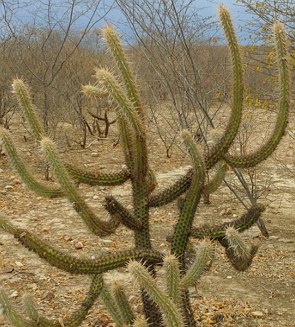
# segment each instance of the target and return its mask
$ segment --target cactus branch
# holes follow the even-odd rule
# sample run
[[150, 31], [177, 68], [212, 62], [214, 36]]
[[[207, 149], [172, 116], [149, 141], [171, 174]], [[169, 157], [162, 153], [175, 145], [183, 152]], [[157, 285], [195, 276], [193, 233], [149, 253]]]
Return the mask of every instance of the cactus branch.
[[117, 282], [114, 282], [112, 286], [112, 292], [114, 296], [115, 301], [123, 319], [123, 323], [127, 325], [131, 325], [133, 322], [135, 318], [134, 314], [131, 307], [129, 303], [123, 287], [121, 283]]
[[149, 198], [149, 206], [152, 207], [158, 207], [169, 203], [175, 200], [189, 188], [191, 184], [193, 173], [193, 169], [190, 169], [182, 176], [172, 185], [154, 194], [152, 193]]
[[198, 280], [206, 269], [208, 269], [211, 265], [214, 255], [214, 248], [211, 242], [205, 239], [201, 243], [198, 247], [196, 254], [195, 260], [194, 261], [186, 273], [182, 278], [180, 282], [180, 288], [183, 289], [187, 289], [192, 286], [195, 285]]
[[53, 168], [57, 178], [63, 190], [71, 202], [74, 203], [76, 210], [79, 214], [88, 227], [96, 234], [100, 236], [105, 236], [111, 234], [118, 226], [119, 222], [115, 220], [112, 220], [108, 222], [100, 220], [82, 198], [78, 192], [66, 169], [63, 165], [60, 159], [54, 143], [48, 138], [43, 138], [40, 143], [40, 144]]
[[107, 43], [108, 47], [111, 52], [123, 79], [127, 91], [127, 95], [130, 101], [133, 103], [136, 110], [140, 116], [142, 121], [144, 118], [141, 105], [140, 100], [134, 78], [130, 68], [119, 38], [115, 30], [110, 26], [106, 26], [102, 31], [106, 43]]
[[224, 158], [229, 165], [239, 168], [246, 168], [253, 167], [260, 163], [270, 156], [275, 150], [284, 134], [288, 121], [288, 117], [290, 98], [290, 76], [288, 64], [288, 55], [286, 35], [282, 24], [277, 21], [274, 25], [274, 34], [279, 75], [280, 95], [280, 100], [279, 109], [277, 115], [277, 120], [273, 132], [268, 141], [254, 152], [244, 156], [233, 156], [229, 154], [225, 155]]
[[130, 176], [130, 174], [127, 168], [123, 168], [119, 171], [118, 172], [94, 173], [85, 172], [84, 170], [77, 168], [70, 164], [64, 164], [65, 167], [68, 172], [72, 177], [73, 179], [79, 183], [84, 183], [89, 185], [110, 186], [120, 185], [127, 181]]
[[127, 250], [101, 256], [96, 259], [80, 259], [66, 254], [58, 250], [47, 244], [36, 236], [24, 229], [18, 228], [8, 222], [4, 219], [0, 218], [0, 228], [11, 234], [23, 245], [37, 254], [43, 259], [53, 266], [68, 272], [75, 274], [97, 274], [111, 270], [120, 267], [125, 266], [128, 261], [132, 259], [142, 259], [148, 262], [157, 264], [162, 262], [162, 255], [155, 251], [151, 250]]
[[226, 153], [229, 149], [238, 131], [241, 120], [242, 115], [243, 99], [243, 72], [241, 59], [238, 42], [235, 33], [230, 16], [229, 12], [224, 6], [220, 6], [219, 11], [220, 19], [227, 41], [231, 55], [233, 75], [233, 87], [232, 92], [233, 96], [232, 101], [232, 110], [230, 118], [227, 127], [221, 138], [218, 142], [210, 151], [205, 157], [206, 166], [208, 170], [215, 165]]
[[192, 227], [190, 235], [191, 237], [199, 239], [208, 238], [212, 240], [220, 240], [226, 236], [226, 229], [230, 227], [234, 228], [240, 232], [244, 231], [251, 227], [258, 219], [266, 208], [262, 205], [258, 204], [253, 206], [243, 215], [238, 219], [231, 222], [226, 223], [219, 225], [211, 227], [204, 226], [203, 228], [198, 228]]
[[43, 136], [45, 136], [45, 132], [42, 126], [40, 121], [35, 112], [34, 107], [32, 103], [31, 97], [28, 86], [20, 79], [15, 79], [12, 84], [13, 93], [14, 93], [16, 97], [18, 102], [22, 109], [24, 114], [30, 125], [33, 134], [36, 140], [40, 141]]
[[118, 220], [124, 225], [128, 228], [135, 231], [141, 231], [143, 228], [142, 224], [120, 203], [112, 196], [107, 196], [105, 199], [105, 203], [104, 205], [106, 209], [113, 218]]
[[226, 172], [228, 168], [228, 165], [223, 163], [224, 164], [220, 164], [214, 177], [206, 184], [204, 185], [203, 192], [204, 196], [208, 196], [216, 191], [219, 187], [223, 181], [224, 177], [225, 179]]
[[[186, 249], [188, 237], [193, 221], [196, 209], [200, 199], [201, 195], [201, 191], [203, 186], [205, 174], [205, 170], [204, 163], [202, 156], [188, 131], [183, 131], [182, 136], [186, 146], [191, 156], [193, 163], [193, 167], [194, 171], [190, 187], [187, 193], [180, 215], [179, 219], [175, 227], [173, 238], [171, 252], [180, 260], [182, 266], [184, 264], [184, 256]], [[183, 266], [180, 268], [183, 269]]]
[[174, 255], [169, 255], [164, 258], [164, 260], [163, 265], [165, 269], [166, 275], [166, 287], [168, 295], [177, 306], [180, 302], [181, 295], [180, 288], [180, 274], [179, 263], [177, 259]]
[[128, 269], [132, 275], [142, 288], [144, 288], [153, 301], [158, 305], [160, 309], [163, 314], [163, 318], [167, 325], [171, 327], [176, 327], [183, 326], [181, 315], [178, 310], [176, 306], [169, 297], [160, 290], [156, 284], [154, 279], [145, 267], [138, 262], [132, 260], [128, 265]]
[[0, 127], [0, 137], [2, 140], [8, 155], [13, 166], [27, 187], [38, 195], [45, 197], [52, 198], [64, 196], [64, 192], [59, 188], [50, 187], [41, 183], [36, 180], [26, 168], [26, 166], [18, 154], [12, 140], [9, 135], [8, 131]]

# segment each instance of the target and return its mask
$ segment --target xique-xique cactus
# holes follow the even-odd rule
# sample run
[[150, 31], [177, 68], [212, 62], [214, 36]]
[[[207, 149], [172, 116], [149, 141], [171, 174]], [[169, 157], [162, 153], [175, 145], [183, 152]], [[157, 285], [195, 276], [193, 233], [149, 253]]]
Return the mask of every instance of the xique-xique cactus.
[[[242, 168], [255, 166], [270, 156], [280, 142], [286, 128], [289, 104], [289, 83], [287, 41], [282, 24], [275, 22], [273, 30], [279, 76], [280, 100], [277, 121], [273, 132], [267, 141], [253, 153], [239, 157], [230, 154], [230, 149], [238, 131], [242, 119], [243, 97], [243, 72], [238, 43], [228, 11], [223, 5], [219, 11], [221, 23], [226, 36], [231, 56], [233, 81], [231, 112], [227, 126], [222, 136], [208, 152], [204, 153], [188, 131], [182, 131], [181, 136], [190, 155], [192, 164], [191, 168], [172, 185], [163, 189], [157, 187], [156, 174], [152, 170], [148, 160], [147, 133], [145, 126], [145, 115], [135, 80], [118, 37], [113, 28], [108, 26], [103, 29], [103, 36], [119, 72], [119, 77], [105, 69], [96, 69], [96, 84], [83, 86], [84, 95], [94, 98], [109, 97], [116, 109], [117, 122], [120, 133], [120, 141], [124, 155], [126, 167], [119, 171], [93, 174], [63, 163], [54, 143], [46, 134], [35, 112], [28, 86], [20, 78], [13, 81], [13, 91], [34, 136], [54, 172], [59, 187], [50, 187], [36, 180], [20, 157], [8, 130], [0, 129], [0, 136], [13, 166], [28, 188], [39, 196], [54, 198], [66, 197], [73, 205], [78, 215], [89, 228], [89, 233], [93, 233], [99, 237], [105, 237], [114, 233], [120, 225], [132, 231], [134, 236], [134, 246], [130, 249], [99, 255], [95, 258], [81, 259], [67, 254], [42, 240], [42, 235], [37, 236], [11, 223], [8, 216], [0, 216], [0, 228], [15, 237], [20, 243], [43, 259], [49, 264], [72, 274], [85, 274], [91, 276], [92, 281], [85, 298], [78, 309], [63, 321], [41, 316], [30, 299], [24, 301], [25, 315], [21, 314], [15, 307], [3, 289], [0, 293], [0, 303], [6, 316], [12, 325], [30, 327], [37, 326], [72, 327], [81, 325], [93, 305], [98, 301], [102, 301], [117, 326], [175, 326], [197, 326], [191, 307], [189, 288], [194, 286], [204, 271], [208, 270], [214, 257], [214, 244], [219, 244], [224, 248], [230, 263], [237, 269], [243, 271], [249, 267], [257, 250], [257, 246], [246, 244], [239, 234], [252, 226], [259, 218], [264, 210], [264, 205], [258, 204], [254, 205], [241, 217], [228, 223], [200, 228], [195, 228], [196, 211], [202, 195], [207, 195], [216, 190], [222, 182], [226, 170], [237, 167]], [[150, 224], [155, 224], [150, 218], [150, 208], [163, 206], [173, 201], [178, 201], [179, 213], [172, 235], [167, 236], [171, 246], [170, 254], [165, 256], [153, 248], [151, 240]], [[128, 180], [132, 187], [132, 209], [128, 209], [113, 196], [108, 196], [102, 201], [110, 220], [102, 219], [85, 201], [79, 189], [79, 183], [108, 186], [121, 185]], [[121, 285], [114, 285], [110, 291], [104, 283], [104, 273], [124, 266], [128, 266], [128, 271], [140, 287], [144, 318], [134, 312]], [[195, 258], [189, 265], [186, 259], [188, 242], [194, 237], [201, 240], [195, 252]], [[157, 272], [159, 265], [163, 268], [166, 288], [158, 287]], [[218, 166], [216, 175], [211, 181], [205, 183], [206, 172]]]

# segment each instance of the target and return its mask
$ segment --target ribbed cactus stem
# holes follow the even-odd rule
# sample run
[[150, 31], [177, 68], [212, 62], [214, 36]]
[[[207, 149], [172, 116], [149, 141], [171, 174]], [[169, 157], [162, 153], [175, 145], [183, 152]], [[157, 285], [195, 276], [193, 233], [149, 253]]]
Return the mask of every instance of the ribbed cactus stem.
[[123, 327], [124, 323], [123, 317], [122, 317], [119, 309], [116, 302], [110, 293], [106, 286], [105, 285], [102, 289], [100, 296], [104, 304], [107, 309], [113, 320], [116, 324], [116, 326], [121, 327]]
[[9, 134], [8, 131], [0, 127], [0, 139], [2, 139], [4, 145], [7, 153], [11, 162], [11, 163], [25, 184], [29, 189], [37, 194], [42, 196], [51, 198], [63, 196], [64, 192], [59, 188], [50, 187], [43, 184], [37, 181], [27, 169], [26, 166], [18, 154], [17, 151]]
[[87, 172], [81, 169], [77, 168], [70, 164], [63, 164], [70, 175], [76, 182], [83, 183], [90, 185], [109, 186], [121, 185], [128, 180], [130, 176], [130, 172], [127, 168], [123, 168], [119, 171], [115, 172], [110, 171], [110, 172], [101, 173], [101, 172], [97, 173], [93, 173]]
[[196, 256], [194, 261], [186, 273], [182, 278], [180, 282], [180, 285], [181, 289], [187, 289], [195, 285], [205, 270], [209, 268], [211, 265], [212, 261], [214, 257], [214, 249], [213, 245], [211, 241], [207, 239], [204, 239], [199, 245], [196, 252]]
[[13, 93], [14, 93], [16, 97], [18, 102], [22, 109], [24, 114], [30, 125], [33, 134], [36, 139], [36, 140], [40, 141], [41, 139], [45, 134], [45, 132], [39, 119], [36, 114], [35, 109], [32, 103], [31, 97], [28, 86], [20, 79], [15, 79], [12, 84]]
[[209, 169], [215, 165], [227, 152], [231, 145], [238, 131], [241, 120], [242, 115], [243, 99], [243, 72], [241, 59], [238, 42], [235, 33], [234, 29], [229, 12], [224, 6], [220, 6], [219, 11], [220, 20], [226, 37], [230, 52], [231, 56], [233, 76], [232, 97], [232, 103], [231, 105], [232, 109], [230, 118], [227, 126], [221, 138], [205, 157], [206, 165], [207, 169]]
[[105, 88], [106, 92], [108, 92], [109, 96], [113, 98], [118, 107], [117, 110], [118, 114], [121, 115], [126, 123], [131, 125], [135, 133], [139, 136], [143, 134], [143, 128], [142, 123], [137, 113], [134, 109], [133, 103], [130, 100], [126, 95], [123, 89], [112, 73], [105, 69], [97, 69], [95, 75], [100, 84]]
[[154, 250], [125, 250], [99, 256], [95, 259], [87, 259], [89, 258], [82, 259], [66, 254], [49, 245], [33, 234], [24, 229], [18, 228], [1, 217], [0, 218], [0, 228], [11, 234], [22, 244], [29, 249], [33, 251], [53, 266], [73, 274], [98, 274], [121, 267], [125, 266], [129, 260], [138, 260], [143, 259], [149, 264], [156, 264], [162, 262], [162, 255]]
[[35, 322], [32, 323], [32, 322], [25, 318], [16, 311], [4, 290], [0, 289], [0, 310], [2, 306], [3, 313], [7, 316], [7, 317], [12, 324], [16, 327], [35, 327]]
[[203, 195], [208, 196], [216, 191], [219, 187], [223, 181], [224, 177], [225, 179], [226, 172], [228, 169], [228, 165], [224, 163], [223, 163], [219, 165], [216, 172], [214, 176], [208, 183], [204, 185], [203, 191]]
[[180, 274], [179, 263], [177, 259], [174, 255], [169, 255], [164, 258], [164, 260], [163, 265], [165, 269], [166, 283], [166, 288], [168, 296], [171, 298], [173, 302], [177, 305], [180, 303], [181, 296], [180, 287]]
[[243, 214], [239, 219], [219, 225], [210, 227], [206, 226], [199, 228], [194, 227], [191, 229], [190, 236], [194, 238], [202, 239], [204, 238], [208, 238], [212, 240], [219, 240], [225, 237], [225, 232], [227, 228], [232, 227], [236, 229], [240, 232], [244, 231], [251, 227], [258, 219], [264, 211], [265, 207], [260, 204], [256, 204], [247, 211], [247, 213]]
[[119, 282], [114, 282], [112, 285], [111, 289], [118, 308], [121, 314], [122, 318], [124, 324], [128, 325], [132, 324], [135, 318], [134, 314], [131, 307], [129, 303], [126, 295], [124, 291], [123, 285]]
[[56, 176], [64, 192], [72, 203], [74, 203], [76, 209], [83, 220], [90, 229], [96, 234], [101, 236], [105, 236], [110, 234], [114, 232], [118, 225], [119, 221], [112, 221], [106, 222], [101, 220], [95, 215], [91, 209], [82, 198], [78, 192], [76, 187], [66, 169], [62, 163], [55, 145], [53, 141], [46, 137], [42, 139], [40, 143], [42, 148], [45, 153], [48, 160], [52, 166], [54, 170]]
[[[246, 248], [246, 244], [242, 245], [242, 249], [237, 250], [237, 246], [232, 246], [227, 238], [221, 238], [223, 239], [218, 239], [219, 243], [225, 248], [226, 254], [229, 260], [233, 267], [239, 271], [244, 271], [249, 268], [256, 253], [258, 249], [258, 246], [253, 244], [247, 249]], [[239, 240], [239, 242], [240, 246], [243, 241]]]
[[180, 261], [182, 266], [181, 269], [183, 269], [185, 252], [187, 244], [188, 236], [190, 232], [192, 225], [194, 217], [201, 195], [201, 191], [203, 186], [205, 175], [205, 171], [204, 160], [200, 151], [197, 146], [194, 142], [192, 137], [188, 131], [182, 131], [182, 137], [190, 155], [193, 163], [193, 167], [194, 171], [189, 189], [186, 196], [178, 221], [175, 227], [173, 238], [171, 251]]
[[149, 200], [149, 206], [152, 207], [158, 207], [169, 203], [175, 200], [188, 189], [191, 184], [193, 173], [193, 169], [189, 169], [188, 171], [170, 186], [153, 194], [150, 195]]
[[273, 131], [267, 142], [254, 152], [244, 156], [238, 156], [226, 155], [225, 158], [229, 165], [240, 168], [244, 168], [253, 167], [269, 157], [275, 150], [284, 134], [288, 121], [288, 117], [290, 97], [290, 77], [288, 61], [289, 55], [287, 48], [287, 40], [283, 25], [279, 22], [274, 23], [274, 36], [276, 51], [277, 62], [279, 74], [280, 98], [279, 109], [277, 115], [277, 120]]
[[235, 228], [231, 227], [228, 227], [225, 232], [225, 236], [229, 243], [229, 247], [231, 248], [233, 253], [236, 257], [244, 259], [249, 257], [250, 255], [250, 251], [248, 246], [239, 233]]
[[147, 173], [147, 151], [145, 141], [145, 134], [143, 122], [135, 109], [133, 104], [127, 96], [115, 77], [108, 71], [104, 69], [96, 69], [96, 77], [98, 80], [108, 92], [116, 104], [117, 108], [118, 120], [120, 129], [125, 137], [123, 138], [124, 146], [129, 149], [124, 149], [125, 155], [132, 166], [131, 175], [134, 175], [138, 179], [144, 180]]
[[120, 39], [117, 34], [115, 30], [109, 25], [102, 30], [102, 32], [105, 40], [114, 58], [118, 68], [124, 81], [125, 86], [127, 91], [127, 95], [130, 100], [134, 105], [134, 106], [143, 121], [144, 117], [141, 104], [136, 85], [134, 80], [133, 73], [132, 73], [124, 51], [121, 44]]
[[90, 98], [102, 99], [108, 97], [108, 92], [105, 90], [96, 86], [89, 84], [87, 85], [83, 85], [82, 87], [82, 91], [84, 94], [86, 96]]
[[135, 261], [131, 261], [128, 265], [128, 269], [132, 275], [141, 287], [144, 288], [150, 297], [158, 306], [163, 314], [163, 318], [167, 326], [172, 327], [178, 327], [183, 326], [183, 323], [181, 315], [176, 306], [168, 296], [164, 292], [160, 290], [156, 283], [154, 279], [145, 267], [140, 263]]
[[118, 220], [124, 225], [128, 228], [135, 231], [142, 231], [143, 227], [141, 223], [135, 218], [133, 214], [120, 203], [112, 196], [108, 196], [105, 198], [105, 202], [104, 206], [111, 216]]
[[34, 322], [35, 322], [39, 321], [40, 317], [40, 316], [34, 302], [33, 302], [32, 298], [27, 295], [26, 294], [23, 298], [23, 305], [25, 313], [26, 313], [30, 320], [31, 320]]

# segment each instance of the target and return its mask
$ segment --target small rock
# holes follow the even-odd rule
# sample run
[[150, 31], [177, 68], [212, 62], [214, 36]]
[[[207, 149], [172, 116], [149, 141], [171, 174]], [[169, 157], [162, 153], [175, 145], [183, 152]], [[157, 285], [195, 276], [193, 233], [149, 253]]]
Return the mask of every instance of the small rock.
[[278, 240], [279, 238], [280, 237], [276, 236], [273, 235], [269, 237], [269, 240]]
[[18, 261], [16, 261], [15, 264], [17, 267], [23, 267], [24, 266], [22, 262]]
[[84, 246], [82, 242], [76, 242], [78, 243], [74, 243], [76, 244], [74, 245], [77, 250], [85, 248], [84, 247]]
[[29, 284], [30, 288], [34, 291], [35, 291], [39, 288], [38, 287], [36, 283], [31, 283], [33, 284]]
[[228, 215], [232, 214], [232, 210], [229, 208], [228, 208], [221, 210], [221, 211], [219, 215], [222, 216]]
[[5, 188], [6, 190], [11, 189], [13, 189], [13, 186], [11, 185], [6, 185]]
[[49, 301], [50, 301], [55, 297], [54, 293], [53, 293], [49, 291], [45, 291], [42, 297], [42, 299]]
[[255, 311], [251, 312], [252, 316], [256, 318], [260, 318], [264, 316], [264, 313], [261, 311]]
[[106, 244], [110, 244], [114, 242], [111, 240], [105, 239], [101, 241]]
[[96, 152], [92, 152], [91, 155], [91, 157], [98, 157], [99, 155], [100, 154]]
[[98, 200], [99, 198], [99, 196], [95, 195], [93, 196], [93, 200]]
[[72, 239], [73, 238], [67, 235], [62, 238], [67, 242], [71, 241]]
[[294, 240], [290, 239], [283, 238], [279, 238], [278, 241], [284, 243], [294, 243]]
[[18, 291], [14, 291], [10, 296], [11, 298], [15, 298], [19, 296], [19, 292]]

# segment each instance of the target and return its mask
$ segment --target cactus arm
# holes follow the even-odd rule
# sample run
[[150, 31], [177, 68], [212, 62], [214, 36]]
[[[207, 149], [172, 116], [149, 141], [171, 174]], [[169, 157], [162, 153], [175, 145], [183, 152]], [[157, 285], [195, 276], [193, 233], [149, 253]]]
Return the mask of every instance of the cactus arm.
[[0, 302], [4, 308], [4, 313], [8, 318], [15, 326], [26, 327], [37, 327], [35, 326], [44, 327], [77, 327], [81, 325], [85, 318], [101, 292], [103, 286], [102, 279], [101, 275], [95, 275], [92, 280], [90, 288], [85, 298], [78, 309], [73, 312], [70, 317], [66, 318], [61, 322], [57, 320], [48, 319], [41, 316], [39, 314], [31, 300], [27, 299], [24, 303], [26, 307], [26, 312], [28, 313], [30, 320], [23, 317], [14, 309], [7, 296], [4, 292], [0, 290]]
[[27, 187], [38, 195], [45, 197], [52, 198], [64, 196], [64, 192], [59, 188], [50, 187], [41, 183], [36, 180], [26, 168], [26, 166], [18, 154], [16, 149], [11, 138], [10, 137], [8, 132], [4, 129], [0, 127], [0, 137], [2, 140], [8, 155], [13, 166]]
[[187, 171], [185, 175], [180, 177], [174, 184], [154, 194], [152, 193], [149, 198], [149, 206], [152, 207], [158, 207], [169, 203], [175, 200], [182, 194], [190, 187], [193, 173], [193, 169], [191, 169]]
[[123, 327], [124, 321], [119, 308], [116, 302], [110, 293], [106, 286], [104, 286], [100, 295], [100, 297], [104, 304], [108, 312], [111, 316], [117, 327]]
[[120, 127], [125, 130], [127, 125], [127, 141], [128, 153], [131, 153], [131, 158], [132, 168], [130, 171], [132, 176], [144, 179], [147, 173], [147, 152], [145, 140], [145, 133], [143, 125], [143, 122], [136, 111], [132, 103], [125, 94], [124, 91], [115, 78], [111, 73], [104, 69], [96, 69], [96, 77], [101, 84], [105, 87], [109, 94], [117, 105], [118, 122]]
[[214, 254], [214, 248], [211, 242], [207, 240], [203, 240], [199, 246], [197, 250], [195, 259], [194, 261], [186, 273], [182, 278], [180, 282], [180, 288], [184, 290], [189, 288], [190, 287], [194, 286], [205, 270], [209, 268], [210, 267], [213, 260]]
[[89, 185], [110, 186], [120, 185], [127, 181], [130, 176], [130, 175], [129, 171], [125, 168], [124, 168], [117, 172], [95, 173], [90, 173], [78, 168], [77, 168], [70, 164], [64, 164], [65, 167], [68, 172], [74, 180], [80, 183], [84, 183]]
[[194, 226], [191, 230], [190, 236], [197, 239], [208, 238], [212, 240], [219, 240], [225, 237], [226, 230], [228, 227], [232, 227], [239, 231], [240, 233], [246, 230], [252, 226], [258, 219], [266, 208], [262, 205], [255, 205], [250, 208], [247, 212], [238, 219], [231, 222], [226, 223], [212, 227], [195, 228]]
[[33, 322], [32, 322], [28, 319], [27, 319], [20, 314], [16, 310], [11, 303], [10, 299], [4, 291], [5, 290], [0, 289], [0, 302], [4, 314], [13, 325], [13, 326], [18, 327], [35, 327], [37, 323]]
[[77, 211], [83, 220], [90, 229], [92, 231], [96, 234], [100, 236], [105, 236], [111, 234], [118, 226], [119, 222], [112, 220], [108, 222], [100, 220], [82, 198], [78, 192], [66, 169], [63, 165], [60, 159], [54, 143], [48, 138], [43, 138], [40, 143], [43, 150], [45, 152], [46, 156], [53, 168], [57, 178], [64, 192], [67, 196], [70, 201], [74, 203], [76, 211]]
[[123, 49], [119, 38], [115, 30], [110, 26], [106, 26], [102, 31], [104, 39], [107, 44], [109, 49], [111, 52], [123, 79], [126, 89], [128, 98], [132, 102], [142, 121], [144, 120], [144, 117], [141, 104], [136, 85], [134, 79], [133, 74], [131, 71], [130, 67]]
[[105, 203], [104, 205], [109, 214], [115, 219], [119, 220], [120, 222], [128, 228], [135, 231], [141, 231], [143, 228], [141, 223], [119, 202], [112, 196], [107, 196], [105, 199]]
[[82, 91], [84, 94], [86, 96], [90, 98], [95, 98], [100, 99], [109, 97], [108, 96], [108, 92], [96, 86], [89, 84], [87, 85], [83, 85], [82, 87]]
[[148, 327], [151, 325], [142, 317], [137, 317], [134, 322], [133, 327]]
[[177, 259], [174, 255], [169, 255], [164, 258], [163, 265], [165, 270], [166, 280], [166, 291], [171, 300], [177, 305], [180, 303], [181, 294], [180, 289], [180, 274], [179, 263]]
[[249, 247], [241, 237], [238, 231], [231, 227], [226, 230], [226, 235], [224, 239], [219, 239], [219, 243], [225, 248], [226, 255], [233, 267], [239, 271], [244, 271], [248, 269], [251, 264], [254, 257], [259, 247], [253, 244]]
[[163, 319], [167, 326], [172, 327], [178, 327], [184, 325], [182, 321], [181, 315], [176, 306], [172, 301], [164, 292], [160, 290], [156, 284], [154, 279], [147, 269], [140, 263], [135, 261], [131, 261], [128, 265], [128, 269], [132, 275], [141, 287], [146, 290], [147, 293], [150, 297], [158, 306], [163, 314]]
[[34, 107], [32, 103], [31, 97], [28, 86], [20, 79], [15, 79], [12, 84], [13, 93], [14, 93], [21, 108], [31, 128], [33, 134], [36, 140], [40, 141], [43, 136], [45, 136], [45, 132], [42, 126], [40, 121], [35, 112]]
[[197, 147], [188, 131], [183, 131], [182, 136], [186, 146], [188, 149], [192, 159], [194, 172], [192, 178], [191, 184], [186, 196], [180, 215], [179, 219], [175, 227], [172, 244], [171, 251], [178, 259], [181, 263], [181, 269], [185, 268], [184, 267], [184, 260], [188, 237], [193, 221], [196, 209], [200, 199], [205, 176], [205, 169], [203, 159]]
[[213, 148], [209, 152], [205, 157], [205, 160], [207, 169], [211, 168], [223, 157], [230, 147], [238, 131], [241, 120], [242, 115], [243, 99], [243, 72], [238, 42], [235, 33], [230, 16], [228, 10], [224, 6], [220, 6], [219, 12], [220, 18], [221, 23], [225, 34], [229, 48], [231, 56], [233, 73], [232, 104], [232, 110], [230, 118], [226, 129], [221, 138]]
[[290, 76], [288, 65], [288, 58], [289, 56], [286, 43], [287, 43], [286, 36], [282, 24], [277, 21], [274, 25], [274, 33], [279, 74], [280, 94], [280, 101], [277, 119], [273, 132], [268, 141], [253, 153], [243, 156], [233, 156], [228, 154], [223, 157], [230, 166], [241, 168], [246, 168], [255, 166], [266, 159], [268, 157], [274, 152], [284, 134], [288, 120], [290, 89]]
[[217, 172], [216, 172], [214, 177], [206, 184], [204, 186], [203, 190], [203, 194], [206, 196], [208, 196], [216, 191], [219, 187], [223, 181], [223, 180], [225, 177], [228, 166], [227, 164], [222, 164], [217, 168]]
[[121, 283], [115, 282], [112, 286], [112, 292], [114, 296], [115, 301], [123, 319], [123, 323], [127, 325], [132, 325], [133, 322], [135, 318], [134, 314], [131, 307], [129, 303], [123, 287]]
[[24, 229], [18, 228], [8, 222], [4, 219], [0, 218], [0, 228], [11, 234], [23, 245], [37, 254], [51, 265], [63, 270], [75, 274], [97, 274], [118, 268], [126, 265], [129, 260], [138, 260], [142, 259], [147, 261], [147, 262], [156, 264], [162, 262], [162, 257], [158, 252], [151, 250], [129, 250], [121, 251], [111, 254], [101, 256], [96, 259], [80, 259], [66, 254], [45, 243], [36, 236]]

